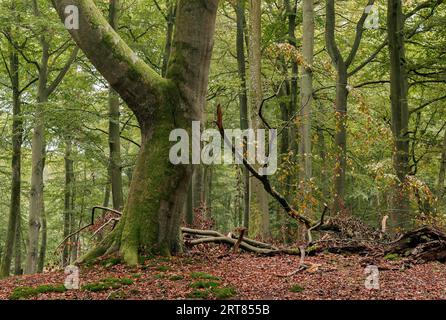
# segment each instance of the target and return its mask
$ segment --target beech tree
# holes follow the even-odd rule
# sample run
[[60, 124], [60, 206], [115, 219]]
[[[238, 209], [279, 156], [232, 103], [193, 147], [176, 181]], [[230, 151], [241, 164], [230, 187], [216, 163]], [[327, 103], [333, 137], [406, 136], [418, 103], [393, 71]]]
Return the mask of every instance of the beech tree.
[[188, 188], [193, 169], [191, 165], [181, 165], [175, 166], [169, 162], [169, 132], [176, 128], [191, 130], [191, 121], [201, 121], [205, 103], [218, 0], [200, 1], [180, 0], [177, 7], [176, 25], [166, 77], [163, 77], [141, 60], [112, 28], [92, 0], [53, 0], [53, 4], [63, 21], [65, 20], [65, 7], [74, 4], [79, 10], [79, 30], [69, 30], [73, 38], [92, 63], [133, 111], [140, 125], [142, 144], [132, 180], [123, 216], [115, 230], [101, 242], [99, 246], [86, 255], [84, 259], [94, 258], [102, 254], [119, 251], [124, 260], [130, 265], [138, 264], [138, 255], [143, 250], [156, 250], [162, 254], [169, 255], [181, 250], [180, 235], [179, 229]]

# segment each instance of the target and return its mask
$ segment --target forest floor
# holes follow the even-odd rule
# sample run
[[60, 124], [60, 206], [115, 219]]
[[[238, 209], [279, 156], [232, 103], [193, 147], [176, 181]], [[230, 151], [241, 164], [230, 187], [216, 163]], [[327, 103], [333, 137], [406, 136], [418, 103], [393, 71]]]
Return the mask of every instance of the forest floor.
[[132, 268], [118, 263], [117, 259], [107, 259], [93, 266], [82, 266], [80, 272], [81, 289], [65, 291], [63, 285], [66, 276], [62, 270], [37, 275], [15, 276], [0, 281], [0, 299], [88, 299], [198, 299], [292, 299], [296, 300], [311, 299], [446, 299], [446, 264], [434, 262], [404, 268], [401, 260], [381, 260], [378, 265], [381, 270], [379, 275], [380, 289], [370, 290], [365, 288], [365, 259], [357, 255], [342, 255], [323, 253], [313, 257], [307, 257], [305, 263], [313, 267], [291, 276], [283, 277], [296, 269], [299, 264], [299, 257], [286, 255], [267, 257], [245, 253], [233, 254], [223, 246], [198, 248], [180, 256], [170, 258], [156, 257], [148, 257], [140, 266]]

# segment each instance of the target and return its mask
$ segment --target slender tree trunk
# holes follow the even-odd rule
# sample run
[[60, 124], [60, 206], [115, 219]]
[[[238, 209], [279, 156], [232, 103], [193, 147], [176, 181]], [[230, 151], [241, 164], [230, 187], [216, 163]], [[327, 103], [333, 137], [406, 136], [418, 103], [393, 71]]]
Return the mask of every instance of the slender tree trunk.
[[[72, 156], [72, 142], [70, 138], [65, 139], [65, 155], [64, 159], [65, 165], [65, 179], [64, 202], [64, 230], [63, 234], [65, 239], [71, 232], [72, 228], [72, 224], [71, 222], [73, 214], [73, 210], [72, 206], [73, 202], [72, 198], [73, 196], [73, 192], [74, 172]], [[72, 247], [73, 239], [69, 239], [64, 243], [63, 258], [63, 266], [66, 266], [70, 264], [70, 254]]]
[[42, 216], [43, 200], [43, 191], [44, 147], [45, 143], [44, 138], [44, 106], [48, 98], [46, 89], [48, 68], [49, 50], [49, 44], [43, 39], [41, 40], [42, 50], [42, 54], [39, 73], [39, 79], [37, 103], [34, 118], [34, 125], [32, 140], [32, 161], [31, 184], [29, 214], [29, 232], [28, 240], [29, 242], [25, 270], [25, 274], [34, 274], [37, 270], [39, 237], [39, 233], [41, 226], [40, 221]]
[[201, 208], [203, 200], [205, 199], [203, 198], [204, 192], [203, 167], [200, 163], [200, 165], [196, 165], [192, 179], [192, 191], [193, 207], [194, 209]]
[[436, 191], [437, 191], [437, 196], [440, 201], [442, 199], [444, 195], [445, 185], [446, 163], [446, 129], [445, 131], [442, 146], [441, 159], [440, 166]]
[[347, 83], [347, 70], [345, 65], [341, 60], [338, 64], [338, 71], [336, 89], [336, 100], [335, 104], [336, 112], [336, 122], [335, 145], [336, 150], [335, 154], [336, 160], [334, 172], [334, 211], [339, 212], [345, 209], [345, 190], [346, 168], [347, 137], [347, 100], [348, 96]]
[[[263, 100], [262, 78], [261, 71], [261, 1], [254, 0], [250, 0], [249, 28], [250, 40], [249, 60], [250, 62], [250, 81], [252, 113], [252, 126], [255, 130], [261, 128], [262, 126], [259, 120], [258, 113]], [[264, 189], [262, 183], [255, 178], [251, 178], [252, 192], [252, 202], [253, 212], [258, 212], [260, 220], [260, 233], [263, 238], [268, 238], [270, 233], [269, 220], [269, 216], [268, 195]]]
[[22, 226], [21, 220], [21, 216], [18, 216], [16, 228], [15, 242], [14, 249], [14, 275], [20, 275], [23, 273], [22, 264], [22, 231], [21, 224]]
[[44, 206], [44, 202], [42, 202], [41, 217], [41, 237], [40, 246], [37, 265], [37, 271], [38, 273], [42, 273], [44, 268], [47, 246], [47, 219], [45, 210]]
[[[66, 63], [51, 83], [48, 83], [48, 77], [49, 71], [48, 64], [50, 56], [50, 47], [49, 43], [45, 37], [46, 33], [45, 28], [38, 31], [42, 34], [39, 38], [42, 51], [41, 58], [38, 69], [39, 75], [38, 80], [37, 101], [34, 118], [34, 124], [32, 140], [32, 164], [30, 194], [30, 198], [28, 228], [28, 248], [24, 273], [31, 274], [36, 272], [38, 268], [39, 232], [42, 218], [46, 224], [46, 220], [43, 215], [44, 205], [43, 190], [44, 186], [43, 177], [45, 157], [45, 129], [44, 125], [45, 121], [44, 113], [46, 104], [50, 95], [54, 92], [68, 71], [71, 65], [77, 56], [78, 48], [74, 49]], [[37, 0], [33, 0], [32, 4], [34, 16], [41, 17]], [[46, 225], [43, 229], [43, 239], [45, 241], [40, 248], [46, 250]], [[41, 251], [42, 258], [45, 256], [45, 251]]]
[[186, 223], [191, 226], [192, 224], [193, 226], [194, 218], [194, 213], [193, 196], [192, 181], [188, 189], [188, 191], [186, 205]]
[[17, 236], [18, 227], [20, 220], [21, 209], [20, 204], [21, 194], [21, 152], [23, 129], [23, 124], [21, 112], [21, 107], [19, 83], [19, 59], [17, 51], [11, 46], [10, 61], [9, 65], [13, 97], [12, 105], [13, 105], [12, 159], [12, 170], [11, 193], [10, 207], [5, 247], [0, 267], [0, 278], [9, 276], [13, 252], [15, 246], [16, 252], [20, 252], [20, 243], [16, 240], [21, 238]]
[[[291, 79], [289, 83], [289, 89], [290, 99], [288, 113], [288, 117], [287, 121], [295, 114], [298, 112], [298, 94], [299, 68], [298, 63], [294, 58], [291, 62]], [[297, 0], [285, 0], [285, 5], [288, 18], [288, 40], [289, 44], [293, 46], [297, 51], [297, 39], [295, 34], [295, 30], [297, 26]], [[298, 131], [294, 121], [290, 122], [289, 135], [289, 146], [294, 155], [296, 155], [298, 151], [298, 142], [297, 135]]]
[[[249, 128], [249, 116], [247, 91], [246, 72], [245, 49], [245, 27], [246, 23], [245, 18], [245, 0], [238, 0], [236, 8], [237, 30], [236, 48], [237, 52], [238, 74], [240, 81], [239, 97], [240, 111], [240, 127], [243, 131]], [[243, 226], [247, 229], [249, 229], [249, 219], [251, 195], [251, 185], [249, 175], [249, 171], [243, 165], [242, 171], [243, 193]]]
[[308, 181], [312, 176], [311, 125], [311, 119], [313, 96], [313, 78], [312, 74], [314, 43], [314, 9], [313, 0], [303, 0], [303, 34], [302, 49], [304, 61], [304, 66], [301, 70], [302, 74], [301, 87], [301, 103], [300, 112], [301, 116], [299, 152], [301, 165], [300, 166], [301, 181]]
[[409, 170], [409, 144], [408, 127], [409, 123], [408, 100], [408, 86], [405, 51], [404, 40], [404, 17], [401, 0], [388, 0], [388, 8], [387, 25], [389, 42], [390, 64], [391, 100], [392, 122], [392, 129], [394, 140], [394, 150], [393, 161], [394, 169], [400, 182], [395, 187], [395, 193], [393, 197], [393, 208], [391, 208], [389, 223], [390, 230], [395, 231], [396, 228], [408, 228], [411, 220], [408, 193], [404, 190], [404, 186]]
[[162, 76], [166, 76], [169, 60], [172, 48], [172, 39], [174, 28], [175, 23], [176, 5], [176, 0], [168, 0], [168, 9], [167, 7], [168, 12], [166, 16], [167, 21], [166, 36], [166, 40], [163, 59], [162, 72]]
[[[122, 210], [124, 205], [123, 200], [122, 174], [121, 161], [120, 130], [120, 103], [118, 94], [111, 87], [109, 90], [109, 98], [108, 102], [109, 108], [109, 140], [110, 174], [112, 195], [113, 207], [116, 210]], [[113, 29], [117, 30], [118, 26], [118, 17], [120, 13], [120, 0], [111, 0], [109, 10], [109, 23]]]

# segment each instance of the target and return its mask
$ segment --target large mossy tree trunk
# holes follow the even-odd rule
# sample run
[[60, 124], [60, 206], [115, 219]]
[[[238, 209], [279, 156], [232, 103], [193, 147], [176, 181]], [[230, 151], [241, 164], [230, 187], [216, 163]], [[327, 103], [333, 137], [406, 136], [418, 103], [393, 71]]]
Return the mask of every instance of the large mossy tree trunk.
[[74, 39], [92, 63], [133, 111], [141, 127], [141, 147], [130, 187], [129, 194], [121, 220], [113, 232], [104, 239], [99, 246], [91, 251], [80, 260], [85, 261], [107, 253], [118, 252], [127, 264], [136, 265], [141, 252], [154, 251], [167, 255], [173, 254], [181, 250], [180, 229], [184, 204], [193, 169], [191, 165], [172, 165], [169, 160], [169, 150], [172, 144], [169, 140], [170, 130], [182, 128], [191, 133], [192, 120], [201, 121], [205, 104], [218, 0], [199, 1], [195, 0], [179, 0], [177, 10], [176, 25], [166, 78], [160, 76], [136, 55], [110, 26], [92, 0], [52, 0], [62, 20], [65, 20], [64, 8], [68, 5], [76, 5], [79, 9], [79, 30], [69, 30]]

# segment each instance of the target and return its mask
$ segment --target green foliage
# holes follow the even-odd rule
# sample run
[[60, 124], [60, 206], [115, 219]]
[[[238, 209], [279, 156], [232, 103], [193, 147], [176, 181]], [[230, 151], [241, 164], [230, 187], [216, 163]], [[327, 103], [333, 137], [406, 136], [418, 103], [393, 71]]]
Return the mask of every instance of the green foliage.
[[17, 300], [26, 299], [45, 293], [62, 293], [66, 291], [66, 288], [62, 285], [42, 285], [35, 288], [29, 287], [16, 287], [13, 291], [9, 297], [9, 300]]
[[197, 272], [192, 272], [190, 276], [194, 279], [199, 279], [216, 280], [220, 280], [220, 278], [213, 275], [209, 274], [205, 272], [200, 272], [201, 271]]
[[168, 279], [172, 281], [177, 281], [185, 279], [184, 278], [184, 276], [180, 275], [176, 275], [172, 276]]
[[303, 292], [305, 289], [299, 285], [296, 284], [294, 285], [290, 288], [290, 292], [297, 293]]
[[214, 288], [212, 289], [212, 293], [214, 294], [217, 299], [227, 299], [233, 297], [235, 294], [236, 296], [236, 289], [232, 287], [225, 287], [221, 288]]
[[398, 254], [394, 253], [390, 253], [386, 255], [385, 254], [384, 259], [387, 260], [392, 261], [396, 261], [401, 259], [401, 256]]

